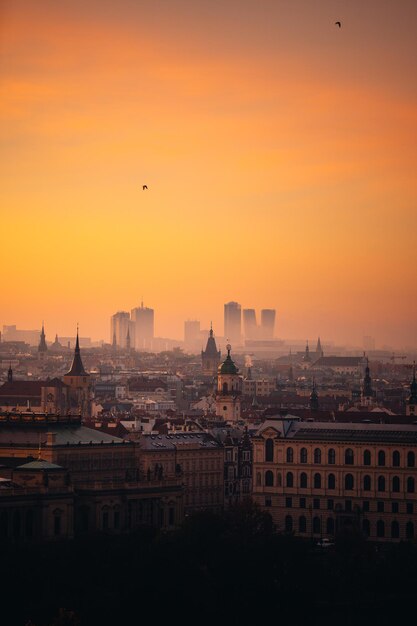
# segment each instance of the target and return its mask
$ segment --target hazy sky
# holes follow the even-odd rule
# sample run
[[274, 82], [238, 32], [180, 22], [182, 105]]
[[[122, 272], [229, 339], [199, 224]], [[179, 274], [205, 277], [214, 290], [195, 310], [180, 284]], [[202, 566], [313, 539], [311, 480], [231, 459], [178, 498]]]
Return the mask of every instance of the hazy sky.
[[137, 306], [141, 299], [154, 309], [157, 335], [182, 337], [184, 319], [197, 318], [207, 328], [211, 319], [218, 334], [223, 333], [223, 302], [237, 299], [243, 307], [276, 308], [278, 337], [313, 337], [361, 343], [363, 335], [374, 335], [378, 344], [417, 344], [416, 234], [417, 228], [417, 2], [413, 0], [87, 0], [3, 0], [0, 5], [1, 155], [0, 179], [1, 235], [0, 324], [16, 323], [21, 327], [38, 327], [44, 318], [48, 336], [72, 334], [78, 320], [82, 335], [108, 339], [110, 314]]

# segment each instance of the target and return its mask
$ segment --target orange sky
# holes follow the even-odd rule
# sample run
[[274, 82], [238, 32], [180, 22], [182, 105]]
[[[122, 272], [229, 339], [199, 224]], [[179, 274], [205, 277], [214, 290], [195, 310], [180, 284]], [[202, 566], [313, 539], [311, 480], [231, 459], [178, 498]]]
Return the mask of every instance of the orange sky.
[[0, 11], [0, 99], [2, 152], [0, 174], [1, 245], [0, 325], [14, 323], [23, 328], [39, 327], [44, 318], [48, 336], [72, 334], [78, 320], [82, 334], [108, 340], [110, 314], [137, 306], [141, 298], [154, 309], [157, 335], [182, 337], [184, 319], [197, 318], [207, 328], [211, 319], [219, 335], [223, 332], [223, 302], [236, 299], [244, 307], [277, 308], [277, 336], [326, 339], [361, 344], [363, 335], [373, 335], [379, 345], [417, 346], [416, 245], [417, 205], [417, 2], [411, 1], [209, 0], [59, 0], [3, 0]]

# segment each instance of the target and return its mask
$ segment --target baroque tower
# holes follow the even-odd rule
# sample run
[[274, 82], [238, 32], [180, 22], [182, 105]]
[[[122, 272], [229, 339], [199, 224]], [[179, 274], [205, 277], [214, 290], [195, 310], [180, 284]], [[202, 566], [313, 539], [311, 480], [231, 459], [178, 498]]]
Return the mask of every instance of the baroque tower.
[[241, 398], [242, 382], [239, 370], [230, 356], [231, 348], [230, 344], [227, 345], [227, 356], [224, 362], [218, 368], [218, 377], [216, 401], [216, 415], [223, 418], [224, 421], [236, 422], [240, 419], [241, 409]]

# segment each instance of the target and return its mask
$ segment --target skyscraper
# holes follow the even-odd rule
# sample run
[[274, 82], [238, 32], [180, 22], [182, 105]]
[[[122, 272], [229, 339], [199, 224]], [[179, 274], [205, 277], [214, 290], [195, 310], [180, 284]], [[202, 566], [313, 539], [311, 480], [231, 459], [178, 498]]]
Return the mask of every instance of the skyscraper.
[[120, 311], [111, 316], [110, 339], [110, 343], [113, 343], [114, 336], [116, 341], [116, 346], [122, 348], [126, 348], [126, 340], [128, 332], [130, 319], [130, 314], [124, 311]]
[[200, 322], [196, 320], [186, 320], [184, 323], [184, 342], [187, 347], [192, 348], [199, 344], [201, 339], [200, 330]]
[[262, 339], [268, 340], [273, 339], [274, 335], [275, 319], [276, 313], [275, 309], [261, 309], [261, 333]]
[[231, 301], [231, 302], [224, 304], [224, 332], [225, 338], [235, 345], [241, 344], [241, 306], [239, 303]]
[[256, 313], [254, 309], [243, 309], [243, 330], [245, 339], [257, 339], [258, 335], [257, 323], [256, 318]]
[[131, 313], [131, 317], [134, 324], [134, 332], [135, 348], [139, 350], [148, 350], [152, 349], [152, 341], [154, 337], [154, 310], [148, 307], [144, 307], [142, 302], [140, 307], [132, 309]]

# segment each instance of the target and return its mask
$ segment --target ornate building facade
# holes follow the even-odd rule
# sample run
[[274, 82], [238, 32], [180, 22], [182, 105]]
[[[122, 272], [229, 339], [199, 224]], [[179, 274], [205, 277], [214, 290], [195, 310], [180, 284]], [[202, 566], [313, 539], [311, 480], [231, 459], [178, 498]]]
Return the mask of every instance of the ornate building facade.
[[394, 541], [415, 539], [417, 530], [417, 425], [367, 424], [300, 422], [297, 418], [287, 419], [272, 418], [264, 422], [253, 439], [254, 451], [253, 476], [253, 498], [271, 513], [278, 530], [318, 539], [324, 536], [332, 538], [339, 530], [353, 528], [375, 541]]

